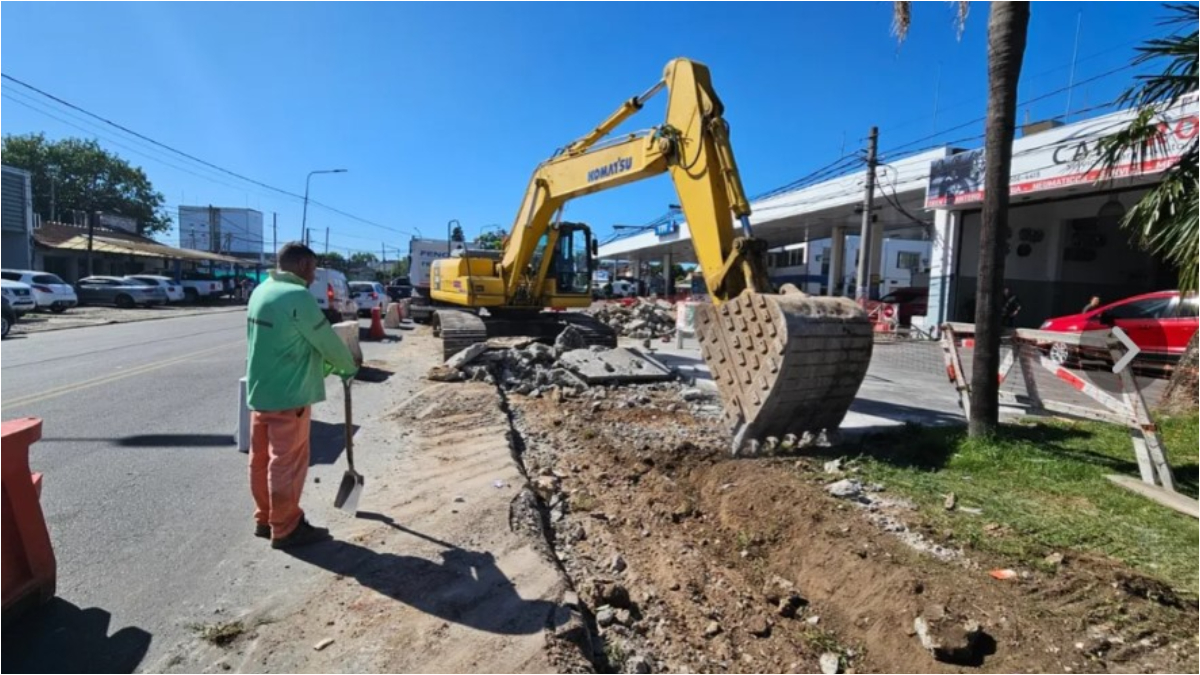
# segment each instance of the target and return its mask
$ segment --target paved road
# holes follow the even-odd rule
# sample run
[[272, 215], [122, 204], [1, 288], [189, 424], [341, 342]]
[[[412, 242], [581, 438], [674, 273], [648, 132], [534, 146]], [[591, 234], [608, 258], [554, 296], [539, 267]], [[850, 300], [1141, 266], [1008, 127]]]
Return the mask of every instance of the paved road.
[[[18, 641], [5, 636], [4, 671], [23, 665], [90, 668], [114, 672], [139, 667], [151, 669], [173, 647], [191, 638], [191, 624], [220, 620], [248, 596], [270, 588], [270, 580], [303, 583], [292, 568], [265, 554], [266, 543], [252, 536], [252, 502], [248, 493], [244, 455], [235, 451], [232, 436], [236, 423], [236, 384], [245, 367], [245, 313], [234, 312], [133, 324], [102, 326], [44, 333], [5, 340], [2, 347], [3, 419], [32, 416], [44, 419], [43, 438], [31, 451], [31, 467], [46, 474], [42, 500], [58, 561], [58, 600], [38, 616], [25, 641], [38, 646], [21, 655], [8, 647]], [[334, 465], [342, 451], [341, 398], [337, 387], [329, 386], [330, 400], [314, 409], [314, 477], [323, 479], [327, 491], [332, 491], [343, 467]], [[63, 646], [77, 650], [82, 639], [89, 661], [64, 661]], [[364, 384], [363, 400], [356, 395], [356, 408], [370, 406], [381, 391]], [[326, 522], [326, 507], [319, 506], [314, 518]]]

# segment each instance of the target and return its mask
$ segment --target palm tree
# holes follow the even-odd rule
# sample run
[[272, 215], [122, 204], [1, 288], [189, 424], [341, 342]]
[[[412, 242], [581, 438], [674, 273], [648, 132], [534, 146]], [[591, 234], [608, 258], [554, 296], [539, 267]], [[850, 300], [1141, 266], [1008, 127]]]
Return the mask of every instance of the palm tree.
[[[1029, 2], [993, 2], [990, 6], [988, 24], [988, 83], [989, 89], [985, 127], [985, 177], [976, 296], [976, 344], [973, 358], [970, 397], [969, 435], [974, 437], [990, 435], [998, 428], [1000, 345], [1002, 326], [1001, 308], [1005, 261], [1004, 250], [1000, 243], [1000, 235], [1007, 230], [1011, 158], [1016, 119], [1017, 88], [1025, 50], [1030, 11]], [[911, 20], [911, 2], [895, 2], [893, 30], [901, 41], [906, 34]], [[968, 12], [968, 2], [957, 2], [960, 34]]]
[[[1117, 102], [1137, 108], [1138, 113], [1126, 127], [1102, 141], [1099, 165], [1106, 169], [1129, 162], [1138, 164], [1166, 151], [1166, 140], [1159, 130], [1159, 115], [1198, 89], [1198, 6], [1193, 4], [1167, 4], [1168, 16], [1161, 23], [1184, 31], [1148, 41], [1138, 48], [1134, 64], [1161, 63], [1161, 70], [1152, 74], [1139, 76]], [[1164, 172], [1160, 182], [1146, 193], [1124, 216], [1123, 225], [1137, 233], [1144, 246], [1175, 265], [1179, 272], [1180, 291], [1196, 291], [1200, 258], [1200, 248], [1197, 139], [1193, 138], [1175, 163]], [[1164, 395], [1164, 407], [1195, 410], [1197, 405], [1197, 335], [1193, 335]]]

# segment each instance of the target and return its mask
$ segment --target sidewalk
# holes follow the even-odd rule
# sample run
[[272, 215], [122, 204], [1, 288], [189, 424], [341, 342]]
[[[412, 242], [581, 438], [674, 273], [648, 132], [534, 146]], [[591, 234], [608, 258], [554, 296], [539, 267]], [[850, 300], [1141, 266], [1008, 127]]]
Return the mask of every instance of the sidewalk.
[[243, 304], [214, 304], [208, 305], [182, 305], [176, 304], [144, 308], [123, 309], [103, 306], [83, 306], [72, 308], [60, 314], [37, 312], [26, 314], [12, 327], [11, 336], [24, 335], [48, 331], [103, 325], [169, 319], [190, 316], [242, 311], [247, 307]]
[[[288, 552], [262, 549], [262, 574], [277, 574], [270, 593], [246, 597], [243, 604], [224, 613], [239, 626], [236, 637], [223, 647], [196, 639], [179, 647], [164, 663], [146, 665], [174, 672], [226, 670], [260, 672], [557, 672], [555, 630], [575, 630], [567, 584], [550, 557], [539, 525], [525, 528], [519, 504], [526, 484], [510, 445], [509, 424], [495, 388], [481, 384], [435, 384], [416, 379], [416, 373], [439, 361], [435, 342], [425, 328], [404, 332], [401, 344], [364, 343], [368, 365], [398, 372], [382, 386], [414, 393], [356, 418], [355, 452], [367, 485], [355, 519], [329, 507], [345, 461], [330, 452], [337, 470], [324, 473], [325, 479], [305, 490], [305, 505], [316, 522], [329, 525], [336, 541]], [[382, 351], [391, 355], [386, 362], [372, 359]]]

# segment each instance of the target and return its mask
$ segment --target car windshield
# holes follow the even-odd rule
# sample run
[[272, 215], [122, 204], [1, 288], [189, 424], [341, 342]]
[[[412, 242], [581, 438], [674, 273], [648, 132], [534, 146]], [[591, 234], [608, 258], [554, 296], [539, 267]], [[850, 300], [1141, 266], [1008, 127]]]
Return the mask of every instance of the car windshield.
[[67, 284], [62, 279], [55, 275], [46, 273], [47, 274], [39, 274], [32, 277], [32, 282], [38, 284], [63, 285]]
[[350, 286], [353, 291], [357, 293], [361, 293], [372, 292], [374, 289], [373, 285], [368, 283], [352, 283]]
[[151, 286], [156, 286], [160, 283], [159, 280], [147, 277], [131, 277], [126, 280], [132, 283]]

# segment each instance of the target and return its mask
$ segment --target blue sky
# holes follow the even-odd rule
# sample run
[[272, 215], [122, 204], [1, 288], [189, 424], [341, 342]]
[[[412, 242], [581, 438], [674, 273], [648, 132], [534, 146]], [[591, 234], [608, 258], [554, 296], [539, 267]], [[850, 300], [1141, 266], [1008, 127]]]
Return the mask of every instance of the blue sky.
[[[746, 189], [752, 196], [787, 183], [860, 148], [871, 124], [879, 125], [881, 152], [907, 144], [910, 151], [932, 144], [931, 134], [983, 117], [986, 93], [986, 3], [972, 3], [966, 32], [957, 40], [950, 3], [916, 3], [910, 38], [900, 46], [890, 33], [891, 3], [813, 3], [424, 4], [12, 3], [3, 6], [0, 58], [3, 72], [167, 144], [272, 186], [302, 194], [305, 175], [311, 169], [347, 168], [348, 174], [313, 177], [313, 198], [390, 229], [386, 230], [317, 208], [310, 209], [309, 226], [331, 229], [334, 249], [406, 248], [409, 233], [443, 235], [449, 218], [461, 220], [469, 236], [493, 224], [509, 228], [533, 167], [555, 149], [588, 131], [627, 98], [655, 83], [668, 59], [684, 55], [709, 65], [725, 110]], [[1164, 11], [1153, 3], [1034, 3], [1020, 99], [1024, 101], [1067, 87], [1078, 17], [1082, 24], [1071, 109], [1078, 111], [1108, 101], [1128, 83], [1133, 71], [1107, 72], [1127, 64], [1135, 43], [1165, 31], [1155, 24]], [[50, 137], [95, 136], [103, 145], [145, 168], [173, 213], [178, 204], [248, 206], [279, 217], [281, 241], [299, 235], [302, 205], [293, 199], [195, 165], [74, 115], [5, 81], [1, 124], [4, 134], [43, 131]], [[676, 200], [668, 178], [662, 177], [573, 202], [565, 215], [607, 234], [613, 224], [645, 224]], [[1066, 92], [1020, 107], [1034, 119], [1065, 114]], [[662, 121], [661, 96], [627, 127], [646, 128]], [[955, 140], [983, 133], [981, 122], [944, 134]]]

